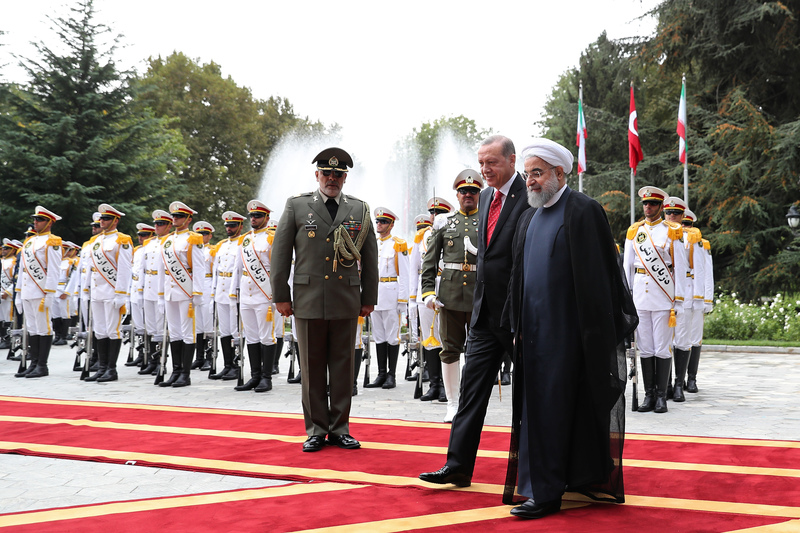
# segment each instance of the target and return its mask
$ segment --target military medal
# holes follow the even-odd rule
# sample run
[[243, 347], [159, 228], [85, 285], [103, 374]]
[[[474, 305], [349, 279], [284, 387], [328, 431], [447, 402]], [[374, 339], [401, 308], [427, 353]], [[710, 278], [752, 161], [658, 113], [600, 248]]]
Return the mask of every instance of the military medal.
[[315, 236], [315, 232], [313, 231], [309, 231], [308, 233], [308, 237], [310, 238], [314, 238]]
[[448, 241], [447, 245], [451, 247], [455, 244], [454, 243], [453, 240], [448, 240]]

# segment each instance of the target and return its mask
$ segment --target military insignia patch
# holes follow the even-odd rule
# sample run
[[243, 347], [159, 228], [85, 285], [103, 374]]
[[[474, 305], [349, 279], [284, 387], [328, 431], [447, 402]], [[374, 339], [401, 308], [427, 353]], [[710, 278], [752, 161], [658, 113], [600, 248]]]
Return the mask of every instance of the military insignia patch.
[[54, 245], [53, 248], [55, 250], [59, 250], [60, 248], [60, 246]]
[[93, 247], [93, 250], [95, 250], [99, 249], [101, 245], [100, 246], [100, 242], [96, 242]]
[[351, 221], [342, 222], [342, 226], [344, 226], [348, 233], [351, 239], [355, 241], [358, 235], [362, 228], [362, 222], [360, 221], [351, 220]]
[[646, 234], [642, 232], [641, 232], [637, 234], [636, 240], [638, 244], [640, 244], [646, 240]]
[[339, 163], [338, 159], [334, 156], [335, 157], [331, 157], [328, 162], [331, 167], [337, 167]]
[[249, 238], [245, 238], [243, 241], [242, 245], [244, 246], [248, 246], [250, 244], [250, 240]]
[[172, 242], [168, 240], [164, 245], [164, 247], [165, 249], [169, 248], [172, 244]]

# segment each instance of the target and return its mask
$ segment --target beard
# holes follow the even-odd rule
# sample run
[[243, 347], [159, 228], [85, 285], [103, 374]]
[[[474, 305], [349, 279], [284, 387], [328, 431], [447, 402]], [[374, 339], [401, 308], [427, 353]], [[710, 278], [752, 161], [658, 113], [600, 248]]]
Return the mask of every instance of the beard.
[[552, 177], [541, 184], [541, 191], [536, 192], [529, 188], [527, 189], [528, 203], [535, 208], [541, 208], [552, 199], [559, 189], [559, 185], [558, 180]]

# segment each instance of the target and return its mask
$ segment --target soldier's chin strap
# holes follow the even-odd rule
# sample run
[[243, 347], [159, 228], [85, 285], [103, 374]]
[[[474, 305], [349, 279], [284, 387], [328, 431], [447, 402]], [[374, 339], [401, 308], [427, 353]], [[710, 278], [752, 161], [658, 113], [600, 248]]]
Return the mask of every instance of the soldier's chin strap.
[[334, 260], [332, 269], [335, 273], [337, 270], [337, 266], [343, 259], [352, 262], [348, 264], [341, 263], [346, 267], [350, 267], [361, 259], [360, 251], [367, 237], [366, 227], [367, 225], [365, 221], [368, 220], [369, 215], [367, 204], [363, 204], [362, 222], [360, 231], [354, 243], [347, 230], [344, 226], [340, 225], [334, 230]]

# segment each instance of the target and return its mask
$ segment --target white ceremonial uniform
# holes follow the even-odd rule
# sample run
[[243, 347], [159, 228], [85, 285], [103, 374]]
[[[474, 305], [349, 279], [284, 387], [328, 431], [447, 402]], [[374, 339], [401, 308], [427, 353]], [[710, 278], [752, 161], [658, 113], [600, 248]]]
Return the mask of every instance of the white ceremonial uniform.
[[239, 237], [224, 239], [218, 244], [213, 263], [212, 292], [217, 308], [217, 314], [220, 337], [238, 336], [238, 321], [236, 296], [234, 288], [234, 276], [241, 276], [235, 272], [237, 258], [239, 253]]
[[199, 304], [204, 294], [206, 281], [204, 268], [203, 241], [200, 234], [187, 230], [182, 230], [168, 235], [164, 240], [161, 250], [164, 266], [164, 288], [165, 310], [171, 342], [181, 340], [186, 344], [194, 345], [196, 341], [196, 329], [194, 307], [195, 303]]
[[372, 324], [373, 340], [377, 344], [386, 342], [390, 345], [399, 345], [400, 319], [399, 309], [408, 303], [408, 268], [407, 245], [404, 240], [390, 235], [384, 239], [378, 237], [378, 268], [379, 274], [378, 301], [371, 316]]
[[[704, 260], [694, 261], [694, 257], [702, 250], [701, 236], [699, 230], [693, 228], [689, 230], [683, 229], [683, 245], [685, 252], [686, 267], [684, 276], [685, 280], [684, 304], [682, 308], [682, 312], [678, 312], [673, 344], [678, 349], [688, 351], [691, 347], [691, 341], [696, 325], [696, 319], [702, 314], [703, 304], [702, 290], [697, 302], [698, 286], [704, 282], [697, 282], [703, 279], [705, 270], [704, 265]], [[678, 274], [676, 270], [676, 278]]]
[[[72, 276], [73, 265], [71, 259], [63, 257], [61, 261], [59, 273], [59, 279], [57, 295], [52, 313], [54, 318], [68, 319], [71, 313], [68, 287], [71, 274]], [[61, 298], [61, 294], [67, 294], [66, 298]]]
[[91, 297], [93, 330], [97, 339], [121, 339], [120, 327], [126, 311], [122, 306], [115, 304], [115, 300], [122, 299], [127, 302], [129, 295], [128, 291], [131, 285], [132, 251], [132, 242], [129, 236], [115, 230], [98, 234], [92, 245], [90, 256], [93, 268], [91, 274]]
[[[692, 333], [691, 340], [693, 346], [699, 346], [702, 344], [704, 320], [705, 314], [709, 313], [713, 310], [714, 298], [714, 288], [713, 261], [710, 249], [710, 244], [708, 240], [702, 239], [700, 243], [700, 251], [696, 252], [696, 256], [702, 256], [703, 268], [703, 279], [697, 284], [699, 285], [696, 289], [696, 299], [698, 294], [702, 294], [703, 300], [703, 307], [700, 307], [702, 315], [696, 315], [697, 323]], [[699, 261], [698, 257], [695, 261]]]
[[146, 240], [142, 247], [142, 260], [139, 272], [142, 280], [143, 309], [146, 333], [151, 336], [153, 342], [159, 342], [163, 341], [164, 319], [164, 264], [161, 254], [161, 245], [167, 236], [161, 237], [155, 236]]
[[129, 310], [135, 334], [140, 335], [145, 335], [144, 302], [143, 294], [144, 280], [143, 270], [144, 254], [144, 245], [134, 247], [132, 255], [131, 284], [129, 289], [130, 301], [130, 308]]
[[[433, 234], [433, 228], [429, 227], [417, 233], [409, 258], [409, 284], [411, 295], [408, 302], [415, 304], [419, 318], [420, 325], [419, 342], [424, 342], [432, 333], [435, 339], [441, 344], [441, 338], [439, 329], [439, 314], [425, 306], [422, 294], [421, 282], [422, 262], [427, 251], [430, 238]], [[437, 292], [441, 277], [437, 275], [436, 284]], [[443, 263], [440, 258], [439, 265], [439, 273], [443, 268]]]
[[236, 261], [235, 272], [240, 274], [234, 281], [234, 289], [238, 289], [243, 331], [247, 344], [273, 345], [276, 341], [275, 331], [277, 322], [283, 323], [272, 301], [272, 290], [270, 280], [270, 259], [273, 234], [267, 227], [257, 230], [252, 230], [239, 238], [239, 251]]
[[[682, 229], [677, 223], [672, 225], [662, 219], [655, 222], [642, 221], [629, 228], [625, 244], [624, 261], [624, 270], [637, 310], [640, 322], [637, 331], [637, 343], [641, 358], [654, 357], [670, 359], [673, 332], [669, 325], [670, 314], [673, 309], [678, 313], [683, 311], [686, 288], [686, 273], [685, 249], [681, 241]], [[655, 280], [646, 267], [645, 262], [655, 265], [674, 288], [674, 299], [667, 294]], [[655, 250], [655, 255], [648, 256], [643, 253], [637, 253], [636, 242], [639, 235], [644, 235], [643, 243], [652, 243], [651, 252]]]
[[211, 334], [213, 333], [213, 301], [211, 293], [211, 289], [213, 282], [212, 264], [213, 259], [212, 254], [213, 246], [204, 244], [202, 252], [204, 260], [202, 268], [198, 268], [198, 275], [202, 274], [205, 278], [205, 285], [207, 289], [203, 296], [201, 305], [195, 308], [197, 332]]
[[67, 290], [78, 295], [80, 311], [84, 327], [87, 326], [88, 317], [90, 286], [91, 288], [91, 277], [92, 263], [90, 255], [91, 253], [91, 246], [97, 235], [93, 235], [88, 241], [84, 242], [79, 253], [77, 275], [73, 278], [74, 282], [67, 286]]
[[4, 299], [0, 299], [0, 321], [11, 322], [13, 317], [13, 299], [14, 271], [16, 263], [16, 255], [0, 260], [0, 293], [4, 295]]
[[52, 335], [51, 320], [51, 309], [58, 291], [58, 282], [60, 273], [61, 251], [61, 238], [48, 232], [44, 234], [31, 236], [24, 241], [20, 258], [21, 264], [18, 272], [17, 297], [22, 299], [22, 306], [29, 335], [46, 336]]

